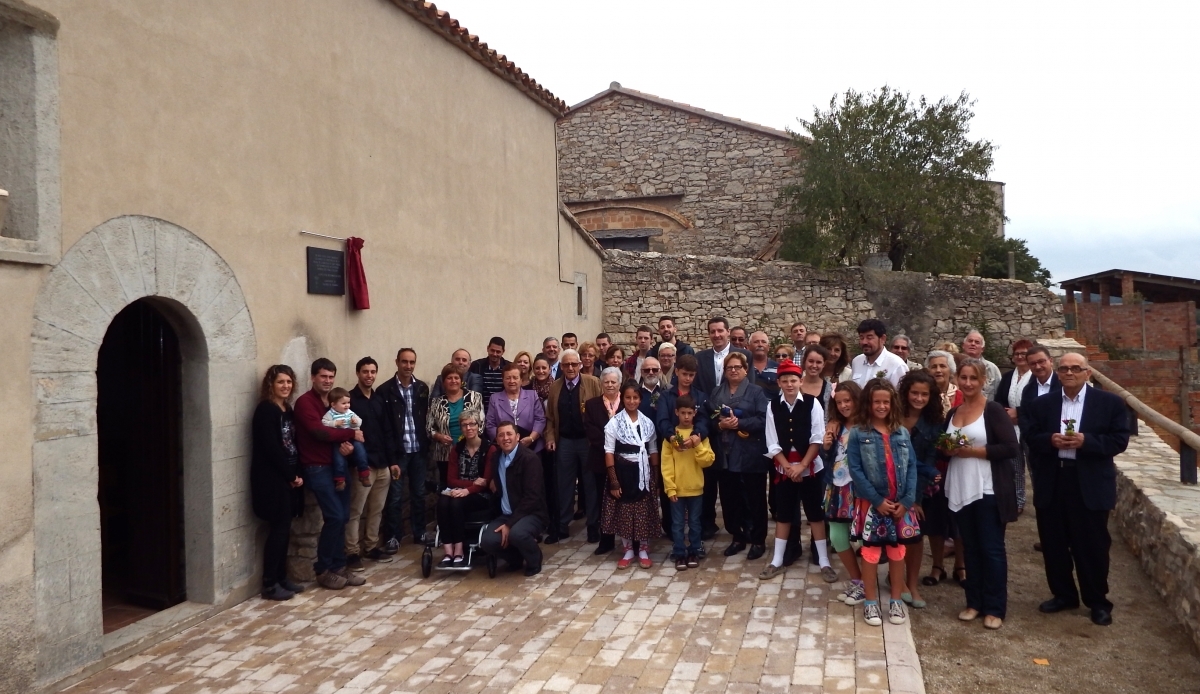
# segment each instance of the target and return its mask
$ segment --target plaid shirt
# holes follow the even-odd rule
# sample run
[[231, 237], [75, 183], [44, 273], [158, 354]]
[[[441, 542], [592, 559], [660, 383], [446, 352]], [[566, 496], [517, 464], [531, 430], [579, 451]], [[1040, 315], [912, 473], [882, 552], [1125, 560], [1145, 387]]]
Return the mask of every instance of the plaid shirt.
[[414, 377], [406, 387], [397, 377], [398, 386], [406, 405], [404, 429], [402, 435], [406, 452], [419, 452], [420, 447], [414, 415], [414, 389], [417, 381]]

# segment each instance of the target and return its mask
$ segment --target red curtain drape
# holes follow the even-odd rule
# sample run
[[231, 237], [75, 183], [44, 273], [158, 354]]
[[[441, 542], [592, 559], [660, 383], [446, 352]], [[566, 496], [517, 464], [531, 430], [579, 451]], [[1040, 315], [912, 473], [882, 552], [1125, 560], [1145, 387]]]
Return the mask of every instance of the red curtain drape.
[[368, 286], [362, 262], [361, 250], [365, 243], [363, 239], [355, 237], [349, 237], [346, 242], [347, 262], [347, 279], [352, 305], [355, 310], [364, 310], [370, 308]]

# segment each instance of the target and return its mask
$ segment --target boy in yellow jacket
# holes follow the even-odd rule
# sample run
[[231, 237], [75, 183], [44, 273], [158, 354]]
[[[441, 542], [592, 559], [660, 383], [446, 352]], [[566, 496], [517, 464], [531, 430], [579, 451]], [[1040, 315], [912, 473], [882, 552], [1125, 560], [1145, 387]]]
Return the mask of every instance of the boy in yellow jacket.
[[[661, 467], [665, 492], [671, 501], [673, 546], [672, 555], [677, 571], [699, 567], [699, 557], [702, 551], [701, 536], [701, 510], [704, 486], [703, 469], [708, 467], [715, 461], [715, 455], [707, 439], [692, 447], [686, 447], [685, 443], [692, 434], [696, 412], [694, 400], [688, 395], [678, 397], [675, 412], [679, 423], [673, 436], [663, 446]], [[686, 530], [689, 542], [686, 547], [684, 540]]]

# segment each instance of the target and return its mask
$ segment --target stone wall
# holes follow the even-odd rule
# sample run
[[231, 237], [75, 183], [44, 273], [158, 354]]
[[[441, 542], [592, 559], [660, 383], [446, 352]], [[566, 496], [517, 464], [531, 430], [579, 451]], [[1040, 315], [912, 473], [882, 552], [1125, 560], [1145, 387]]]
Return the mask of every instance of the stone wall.
[[574, 212], [586, 207], [577, 203], [592, 201], [634, 201], [664, 208], [685, 217], [693, 226], [663, 235], [664, 250], [675, 253], [707, 253], [749, 258], [761, 250], [773, 233], [783, 226], [784, 210], [775, 203], [781, 190], [792, 178], [792, 142], [786, 133], [722, 117], [657, 99], [632, 96], [629, 90], [617, 90], [573, 111], [558, 122], [559, 179], [561, 196]]
[[723, 315], [733, 324], [766, 331], [775, 342], [784, 340], [793, 321], [804, 321], [809, 330], [840, 333], [853, 339], [858, 322], [871, 316], [883, 320], [892, 335], [902, 332], [914, 339], [914, 354], [921, 357], [937, 341], [945, 339], [961, 340], [967, 330], [985, 320], [993, 342], [1004, 348], [1017, 338], [1063, 337], [1063, 313], [1058, 297], [1040, 285], [1016, 281], [871, 270], [858, 267], [818, 270], [805, 264], [782, 261], [761, 262], [747, 259], [606, 251], [604, 278], [605, 325], [617, 345], [632, 345], [638, 324], [654, 325], [659, 315], [675, 315], [682, 340], [707, 347], [706, 321], [710, 316]]
[[1131, 438], [1127, 451], [1116, 459], [1118, 471], [1118, 492], [1117, 505], [1112, 516], [1112, 524], [1138, 558], [1152, 584], [1198, 647], [1200, 647], [1200, 487], [1179, 484], [1178, 455], [1144, 423], [1140, 422], [1139, 435]]

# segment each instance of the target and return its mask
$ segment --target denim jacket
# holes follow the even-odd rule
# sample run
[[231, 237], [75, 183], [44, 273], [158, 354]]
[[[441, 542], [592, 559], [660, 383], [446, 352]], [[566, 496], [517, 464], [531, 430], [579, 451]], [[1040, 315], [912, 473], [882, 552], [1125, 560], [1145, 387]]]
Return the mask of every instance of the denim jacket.
[[[865, 430], [857, 426], [851, 429], [848, 445], [847, 457], [852, 479], [852, 488], [855, 496], [868, 501], [875, 508], [886, 499], [889, 485], [882, 437], [875, 429]], [[903, 427], [889, 435], [896, 477], [897, 495], [895, 500], [907, 509], [915, 504], [917, 480], [917, 458], [907, 431]]]

